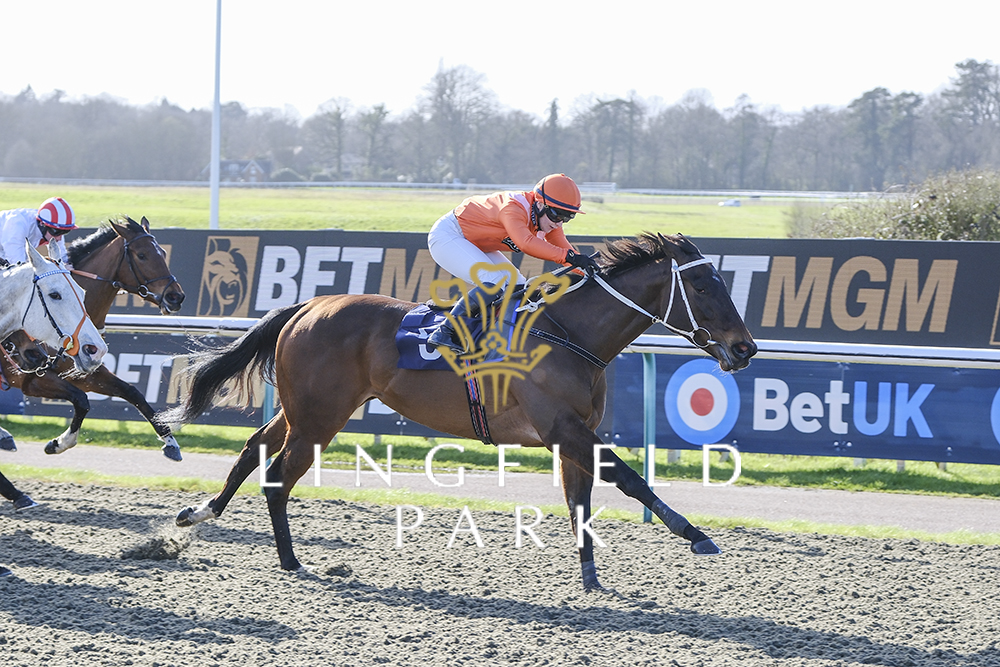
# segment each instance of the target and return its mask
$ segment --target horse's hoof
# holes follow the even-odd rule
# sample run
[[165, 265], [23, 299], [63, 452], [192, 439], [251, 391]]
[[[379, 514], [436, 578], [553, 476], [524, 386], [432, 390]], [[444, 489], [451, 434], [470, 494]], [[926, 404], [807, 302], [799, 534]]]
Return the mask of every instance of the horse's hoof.
[[28, 494], [22, 494], [20, 497], [13, 501], [14, 508], [19, 511], [39, 506], [39, 503], [35, 502]]
[[17, 450], [14, 438], [10, 435], [5, 435], [7, 436], [0, 437], [0, 450], [11, 451], [15, 451]]
[[176, 462], [182, 461], [182, 455], [179, 446], [172, 444], [164, 444], [161, 449], [165, 457]]
[[697, 555], [718, 555], [722, 553], [720, 549], [711, 539], [707, 538], [691, 545], [691, 551]]
[[3, 566], [0, 566], [0, 578], [10, 576], [12, 575], [12, 571], [8, 568]]
[[65, 446], [61, 446], [57, 439], [52, 439], [44, 446], [44, 452], [48, 455], [53, 455], [60, 454], [76, 445]]
[[187, 507], [178, 514], [175, 520], [175, 522], [178, 527], [190, 527], [194, 525], [194, 522], [190, 518], [195, 510], [191, 507]]

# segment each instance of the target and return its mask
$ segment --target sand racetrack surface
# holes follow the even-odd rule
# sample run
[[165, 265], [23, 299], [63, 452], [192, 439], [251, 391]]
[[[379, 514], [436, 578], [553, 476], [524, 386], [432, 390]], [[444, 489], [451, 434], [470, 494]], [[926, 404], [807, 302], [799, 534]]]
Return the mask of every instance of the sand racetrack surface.
[[326, 500], [295, 500], [289, 506], [297, 556], [314, 570], [302, 575], [280, 571], [263, 497], [237, 497], [222, 517], [187, 530], [172, 527], [177, 510], [205, 499], [205, 495], [91, 486], [31, 483], [20, 485], [45, 506], [15, 514], [7, 503], [0, 511], [0, 561], [15, 571], [0, 581], [0, 663], [6, 667], [45, 665], [557, 665], [934, 665], [968, 667], [1000, 665], [997, 630], [1000, 626], [1000, 548], [816, 535], [794, 535], [755, 529], [709, 531], [725, 552], [717, 558], [696, 557], [664, 527], [596, 519], [594, 528], [607, 547], [597, 551], [598, 574], [612, 593], [582, 593], [578, 563], [567, 519], [547, 515], [535, 532], [547, 547], [515, 548], [513, 515], [472, 511], [484, 548], [467, 529], [447, 548], [461, 511], [424, 508], [424, 523], [397, 548], [395, 507]]

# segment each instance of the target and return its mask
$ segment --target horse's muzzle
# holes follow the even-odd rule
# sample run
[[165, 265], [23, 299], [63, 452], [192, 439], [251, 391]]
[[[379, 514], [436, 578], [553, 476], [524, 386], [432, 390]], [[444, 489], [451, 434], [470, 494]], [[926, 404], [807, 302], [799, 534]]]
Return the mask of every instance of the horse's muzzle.
[[99, 342], [90, 342], [82, 343], [80, 351], [77, 355], [73, 356], [74, 362], [78, 371], [85, 374], [92, 373], [102, 365], [102, 361], [108, 349], [102, 338]]
[[163, 297], [161, 304], [162, 309], [169, 313], [173, 313], [179, 311], [185, 298], [185, 293], [178, 291], [168, 291]]
[[752, 357], [757, 353], [758, 349], [756, 344], [751, 340], [742, 340], [727, 345], [719, 344], [712, 346], [713, 350], [712, 355], [718, 360], [721, 369], [727, 372], [740, 370], [748, 366]]

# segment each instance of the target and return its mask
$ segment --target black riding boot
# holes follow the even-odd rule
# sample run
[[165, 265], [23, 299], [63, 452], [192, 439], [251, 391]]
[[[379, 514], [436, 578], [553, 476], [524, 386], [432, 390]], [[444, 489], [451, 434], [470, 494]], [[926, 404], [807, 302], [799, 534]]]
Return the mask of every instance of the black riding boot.
[[[434, 349], [439, 346], [446, 346], [458, 354], [464, 354], [467, 350], [459, 340], [458, 335], [452, 323], [452, 318], [458, 319], [463, 317], [474, 318], [480, 315], [480, 301], [477, 295], [482, 294], [487, 308], [504, 295], [502, 291], [494, 295], [484, 294], [482, 288], [476, 287], [468, 292], [467, 296], [456, 302], [451, 311], [451, 318], [446, 318], [429, 336], [426, 344], [429, 349]], [[494, 287], [489, 283], [484, 283], [484, 287]]]

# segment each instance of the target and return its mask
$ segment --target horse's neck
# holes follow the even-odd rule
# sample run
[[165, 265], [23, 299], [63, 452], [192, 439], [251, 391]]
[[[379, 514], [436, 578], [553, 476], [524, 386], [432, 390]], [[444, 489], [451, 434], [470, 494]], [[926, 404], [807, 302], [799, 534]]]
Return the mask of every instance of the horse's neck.
[[119, 260], [120, 246], [118, 237], [80, 260], [74, 268], [100, 276], [107, 280], [91, 280], [86, 288], [85, 305], [88, 314], [98, 329], [105, 327], [105, 319], [111, 308], [118, 291], [109, 280], [122, 280], [117, 274], [121, 264]]
[[[571, 340], [606, 361], [610, 361], [649, 327], [652, 322], [651, 318], [623, 304], [594, 281], [551, 305], [549, 313], [560, 326], [565, 328]], [[670, 287], [660, 279], [648, 279], [656, 269], [650, 265], [635, 268], [607, 281], [613, 288], [639, 306], [658, 316], [664, 315], [658, 311], [663, 291]]]

